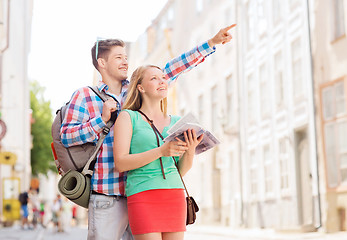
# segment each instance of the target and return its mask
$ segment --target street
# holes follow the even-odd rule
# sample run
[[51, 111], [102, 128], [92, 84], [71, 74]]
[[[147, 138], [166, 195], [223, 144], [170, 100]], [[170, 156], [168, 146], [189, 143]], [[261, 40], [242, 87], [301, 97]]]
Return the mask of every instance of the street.
[[0, 240], [56, 240], [60, 239], [69, 240], [83, 240], [87, 239], [87, 227], [73, 227], [67, 232], [59, 233], [53, 230], [53, 228], [44, 228], [40, 226], [33, 230], [25, 230], [21, 229], [18, 225], [12, 227], [0, 228]]
[[[330, 234], [326, 234], [317, 232], [309, 233], [292, 233], [282, 234], [271, 231], [263, 230], [237, 230], [233, 231], [228, 228], [208, 226], [201, 226], [198, 225], [194, 226], [188, 226], [185, 235], [185, 240], [308, 240], [306, 239], [315, 240], [347, 240], [347, 232], [341, 232]], [[83, 240], [87, 239], [87, 226], [71, 227], [67, 232], [59, 233], [55, 231], [52, 227], [44, 228], [39, 226], [34, 230], [23, 230], [17, 225], [0, 228], [0, 240], [58, 240], [62, 239], [67, 240]]]
[[[45, 228], [39, 227], [34, 230], [23, 230], [18, 226], [12, 226], [14, 227], [4, 228], [0, 229], [0, 240], [58, 240], [62, 239], [67, 240], [83, 240], [87, 239], [87, 227], [74, 227], [70, 229], [70, 231], [62, 233], [58, 233], [51, 228]], [[203, 240], [208, 239], [219, 240], [236, 240], [239, 238], [231, 238], [227, 236], [213, 236], [209, 234], [202, 234], [186, 232], [185, 236], [185, 240]]]

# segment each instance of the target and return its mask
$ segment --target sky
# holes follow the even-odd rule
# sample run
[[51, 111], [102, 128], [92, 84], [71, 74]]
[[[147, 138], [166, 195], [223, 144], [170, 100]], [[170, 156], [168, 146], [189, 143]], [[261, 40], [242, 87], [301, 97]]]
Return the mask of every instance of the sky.
[[135, 41], [146, 29], [164, 6], [167, 0], [56, 0], [34, 0], [31, 39], [31, 48], [29, 56], [29, 79], [32, 81], [37, 80], [45, 89], [45, 100], [51, 100], [51, 107], [54, 112], [70, 99], [73, 92], [78, 88], [92, 84], [94, 66], [93, 68], [90, 51], [98, 36], [99, 37], [106, 38], [119, 38], [125, 41]]

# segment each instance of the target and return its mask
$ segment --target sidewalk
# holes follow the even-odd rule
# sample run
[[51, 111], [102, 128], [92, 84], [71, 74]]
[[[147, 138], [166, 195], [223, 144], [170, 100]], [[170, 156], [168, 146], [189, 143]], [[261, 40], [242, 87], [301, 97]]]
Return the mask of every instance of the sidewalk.
[[68, 231], [62, 232], [58, 232], [54, 229], [52, 227], [44, 228], [39, 225], [36, 229], [23, 229], [17, 224], [10, 227], [0, 227], [0, 240], [11, 240], [9, 239], [17, 240], [62, 240], [60, 239], [69, 240], [83, 240], [87, 239], [87, 226], [83, 226], [73, 227], [69, 228]]
[[315, 240], [347, 240], [347, 232], [327, 233], [316, 232], [300, 233], [281, 233], [274, 230], [264, 229], [233, 229], [226, 227], [215, 226], [199, 225], [192, 225], [187, 227], [187, 231], [194, 234], [194, 233], [205, 234], [211, 236], [220, 236], [229, 237], [233, 239], [241, 239], [264, 240], [304, 240], [308, 239]]

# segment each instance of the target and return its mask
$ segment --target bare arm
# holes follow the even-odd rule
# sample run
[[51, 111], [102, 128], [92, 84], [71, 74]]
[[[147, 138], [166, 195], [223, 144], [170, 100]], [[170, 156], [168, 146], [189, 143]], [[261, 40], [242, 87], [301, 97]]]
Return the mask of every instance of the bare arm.
[[117, 171], [122, 172], [132, 170], [143, 166], [163, 156], [175, 156], [183, 154], [187, 150], [186, 143], [182, 142], [175, 141], [163, 144], [159, 147], [140, 153], [134, 154], [130, 154], [130, 146], [132, 135], [132, 125], [130, 115], [124, 111], [120, 113], [114, 126], [114, 142], [113, 149], [114, 155], [115, 167]]

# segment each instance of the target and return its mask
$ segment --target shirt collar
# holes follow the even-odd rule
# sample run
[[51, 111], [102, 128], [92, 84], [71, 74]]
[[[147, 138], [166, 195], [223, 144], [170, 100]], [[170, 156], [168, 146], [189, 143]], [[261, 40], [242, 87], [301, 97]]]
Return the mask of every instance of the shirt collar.
[[[98, 83], [98, 85], [97, 85], [100, 91], [102, 91], [107, 92], [109, 88], [101, 79]], [[126, 80], [122, 80], [122, 87], [127, 86], [128, 86], [130, 82], [128, 81], [130, 80], [124, 79]]]
[[101, 91], [102, 91], [106, 92], [108, 90], [108, 86], [102, 81], [99, 81], [97, 87], [98, 85], [98, 89]]

